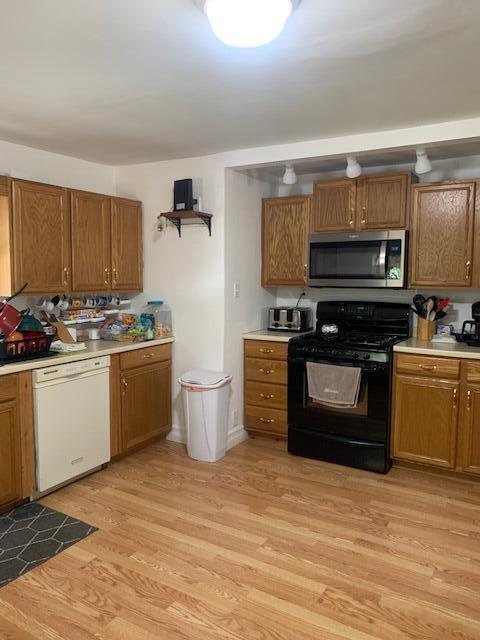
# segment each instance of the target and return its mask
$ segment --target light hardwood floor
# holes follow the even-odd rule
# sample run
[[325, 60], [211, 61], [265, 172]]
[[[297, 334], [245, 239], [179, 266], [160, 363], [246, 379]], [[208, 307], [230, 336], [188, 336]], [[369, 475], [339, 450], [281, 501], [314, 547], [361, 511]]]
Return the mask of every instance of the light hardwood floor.
[[187, 458], [182, 446], [163, 441], [42, 500], [47, 505], [98, 526], [99, 532], [0, 590], [0, 638], [34, 640], [152, 640], [156, 639], [181, 640], [340, 640], [478, 640], [480, 636], [480, 483], [395, 467], [386, 477], [286, 455], [285, 444], [257, 439], [241, 444], [216, 465], [200, 464]]

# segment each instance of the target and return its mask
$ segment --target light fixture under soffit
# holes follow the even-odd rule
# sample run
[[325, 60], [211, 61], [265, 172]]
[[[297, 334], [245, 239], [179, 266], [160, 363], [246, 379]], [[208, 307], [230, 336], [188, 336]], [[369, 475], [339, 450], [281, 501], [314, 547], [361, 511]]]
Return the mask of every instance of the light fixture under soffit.
[[286, 164], [285, 168], [285, 172], [283, 176], [283, 183], [286, 185], [292, 185], [296, 184], [297, 180], [297, 176], [295, 172], [294, 168], [292, 164]]
[[215, 35], [223, 42], [233, 47], [250, 48], [257, 47], [267, 44], [277, 38], [283, 30], [290, 15], [299, 5], [302, 0], [195, 0], [196, 4], [205, 12]]
[[417, 160], [415, 166], [415, 172], [418, 176], [432, 171], [432, 163], [428, 156], [426, 150], [422, 148], [418, 148], [416, 151]]
[[355, 178], [359, 177], [362, 173], [362, 168], [355, 156], [348, 155], [347, 158], [347, 163], [346, 174], [348, 178]]

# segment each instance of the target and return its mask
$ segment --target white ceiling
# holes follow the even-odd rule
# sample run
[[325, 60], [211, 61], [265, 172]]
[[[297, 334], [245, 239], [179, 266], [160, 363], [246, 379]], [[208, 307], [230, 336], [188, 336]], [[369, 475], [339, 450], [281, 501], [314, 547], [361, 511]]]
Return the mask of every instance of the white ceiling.
[[479, 116], [480, 104], [480, 0], [304, 0], [277, 41], [261, 49], [237, 50], [222, 45], [214, 37], [203, 14], [195, 8], [193, 0], [0, 0], [0, 71], [2, 94], [0, 105], [0, 139], [109, 164], [121, 164], [201, 155], [214, 152]]

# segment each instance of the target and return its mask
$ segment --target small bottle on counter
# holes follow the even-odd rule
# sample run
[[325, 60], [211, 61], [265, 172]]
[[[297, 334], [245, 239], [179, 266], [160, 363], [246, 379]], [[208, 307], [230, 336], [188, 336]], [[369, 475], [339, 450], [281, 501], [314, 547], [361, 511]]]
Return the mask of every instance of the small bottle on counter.
[[159, 339], [171, 337], [173, 336], [172, 325], [172, 315], [171, 310], [162, 300], [156, 300], [154, 301], [148, 301], [147, 305], [143, 309], [141, 315], [141, 320], [144, 325], [146, 320], [151, 322], [155, 339]]

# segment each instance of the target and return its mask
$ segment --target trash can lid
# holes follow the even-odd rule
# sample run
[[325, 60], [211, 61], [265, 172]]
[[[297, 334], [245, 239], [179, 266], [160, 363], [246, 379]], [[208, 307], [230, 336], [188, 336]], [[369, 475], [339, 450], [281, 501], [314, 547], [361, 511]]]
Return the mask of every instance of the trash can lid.
[[217, 387], [223, 382], [228, 380], [232, 377], [227, 373], [201, 370], [192, 370], [182, 375], [179, 379], [179, 383], [190, 386], [211, 387]]

